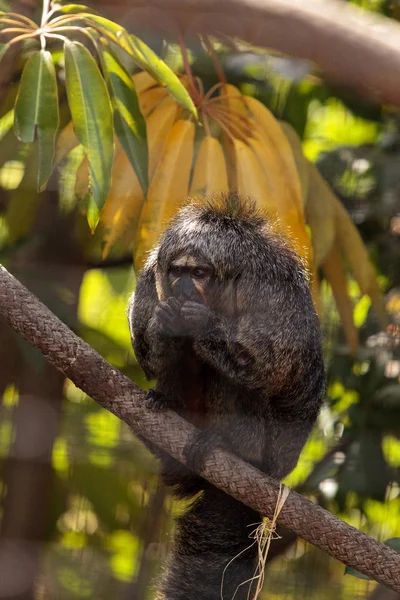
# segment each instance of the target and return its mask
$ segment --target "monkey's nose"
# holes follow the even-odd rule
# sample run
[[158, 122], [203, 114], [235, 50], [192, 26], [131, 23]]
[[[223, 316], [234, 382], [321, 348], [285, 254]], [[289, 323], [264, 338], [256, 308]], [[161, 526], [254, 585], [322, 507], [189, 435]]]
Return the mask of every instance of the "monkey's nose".
[[191, 278], [188, 276], [186, 277], [182, 277], [178, 284], [175, 288], [174, 292], [177, 299], [183, 302], [190, 300], [197, 301], [201, 301], [201, 296], [194, 284]]

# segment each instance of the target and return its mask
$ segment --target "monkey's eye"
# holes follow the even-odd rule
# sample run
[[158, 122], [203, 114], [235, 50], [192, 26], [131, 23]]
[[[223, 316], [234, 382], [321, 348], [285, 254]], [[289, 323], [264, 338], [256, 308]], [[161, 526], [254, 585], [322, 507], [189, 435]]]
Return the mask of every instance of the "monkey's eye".
[[208, 274], [206, 269], [199, 267], [197, 267], [193, 269], [193, 276], [200, 279], [203, 278], [205, 278], [207, 275]]
[[170, 269], [170, 274], [175, 277], [181, 277], [183, 273], [183, 267], [179, 266], [172, 266]]

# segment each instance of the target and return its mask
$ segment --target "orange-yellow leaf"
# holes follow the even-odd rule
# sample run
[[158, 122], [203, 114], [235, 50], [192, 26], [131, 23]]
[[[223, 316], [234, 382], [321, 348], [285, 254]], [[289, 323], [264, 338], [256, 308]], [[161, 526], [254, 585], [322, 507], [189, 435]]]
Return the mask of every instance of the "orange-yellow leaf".
[[158, 86], [158, 84], [154, 78], [146, 71], [141, 71], [133, 75], [132, 79], [137, 93], [139, 94], [144, 92], [152, 87]]
[[80, 199], [85, 199], [89, 191], [90, 182], [89, 165], [89, 161], [86, 155], [77, 170], [75, 185], [75, 195]]
[[147, 118], [150, 114], [156, 107], [162, 99], [169, 95], [166, 89], [162, 87], [155, 87], [145, 91], [139, 95], [139, 103], [142, 114]]
[[252, 124], [255, 131], [262, 132], [270, 144], [277, 154], [282, 164], [282, 168], [286, 175], [287, 179], [286, 185], [291, 191], [300, 211], [302, 211], [302, 203], [301, 196], [302, 194], [300, 181], [291, 147], [279, 123], [270, 111], [260, 102], [254, 98], [246, 96], [245, 99], [246, 104], [252, 116]]
[[218, 140], [210, 136], [205, 136], [201, 142], [198, 152], [193, 174], [190, 190], [190, 196], [198, 197], [210, 195], [214, 193], [228, 191], [228, 184], [226, 167], [224, 154], [221, 145]]
[[149, 181], [151, 182], [156, 168], [164, 151], [168, 135], [172, 127], [177, 115], [178, 105], [174, 98], [168, 96], [163, 98], [148, 118], [147, 123], [147, 131], [149, 150]]
[[104, 230], [102, 255], [103, 259], [107, 256], [110, 250], [115, 244], [123, 239], [129, 232], [131, 240], [127, 240], [128, 244], [132, 242], [133, 233], [137, 224], [144, 201], [143, 191], [138, 179], [127, 156], [123, 150], [119, 149], [116, 154], [112, 172], [112, 183], [110, 193], [107, 199], [101, 215], [101, 223], [103, 224]]
[[277, 197], [267, 178], [262, 166], [252, 148], [241, 140], [235, 139], [233, 143], [235, 154], [235, 163], [237, 176], [238, 190], [241, 195], [245, 196], [249, 196], [255, 200], [260, 207], [274, 219], [277, 217]]
[[309, 187], [309, 175], [308, 162], [303, 152], [302, 144], [300, 139], [293, 127], [289, 123], [281, 121], [280, 125], [291, 147], [297, 170], [301, 186], [301, 190], [302, 192], [301, 197], [303, 205], [304, 206], [308, 193]]
[[162, 232], [170, 219], [176, 212], [180, 206], [184, 204], [188, 196], [189, 181], [193, 158], [193, 152], [195, 128], [193, 122], [186, 120], [179, 120], [173, 126], [168, 136], [164, 153], [156, 169], [148, 191], [148, 196], [142, 211], [134, 251], [135, 268], [140, 269], [146, 259], [148, 253], [156, 244]]
[[336, 233], [335, 207], [335, 201], [334, 194], [330, 187], [321, 175], [313, 163], [307, 161], [309, 173], [308, 191], [305, 208], [306, 220], [311, 229], [312, 237], [312, 243], [314, 254], [314, 261], [317, 268], [322, 264], [330, 250], [334, 242]]
[[72, 120], [64, 127], [64, 128], [60, 133], [57, 139], [56, 144], [54, 164], [57, 165], [66, 157], [69, 152], [79, 144], [79, 141], [75, 133]]

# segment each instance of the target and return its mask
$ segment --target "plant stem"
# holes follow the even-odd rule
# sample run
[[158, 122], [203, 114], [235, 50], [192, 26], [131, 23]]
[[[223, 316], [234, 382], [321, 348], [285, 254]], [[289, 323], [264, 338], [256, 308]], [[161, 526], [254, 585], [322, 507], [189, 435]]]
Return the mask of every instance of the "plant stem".
[[203, 34], [202, 38], [205, 45], [211, 57], [215, 71], [216, 72], [221, 83], [227, 83], [226, 76], [224, 72], [222, 67], [221, 62], [208, 36]]
[[191, 89], [192, 98], [195, 102], [200, 100], [200, 96], [196, 88], [193, 77], [189, 61], [186, 47], [184, 43], [183, 36], [178, 32], [178, 42], [181, 50], [185, 71], [189, 81], [189, 85]]
[[50, 0], [43, 0], [43, 5], [41, 22], [41, 26], [43, 26], [45, 23], [46, 22], [50, 7]]

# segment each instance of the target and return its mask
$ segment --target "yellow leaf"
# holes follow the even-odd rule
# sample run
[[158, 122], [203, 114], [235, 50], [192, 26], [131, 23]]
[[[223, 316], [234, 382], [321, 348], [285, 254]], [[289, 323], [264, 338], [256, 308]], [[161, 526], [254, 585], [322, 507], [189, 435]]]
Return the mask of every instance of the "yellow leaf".
[[139, 215], [144, 202], [143, 190], [128, 158], [124, 151], [120, 148], [116, 154], [112, 174], [112, 183], [110, 193], [107, 199], [101, 215], [101, 222], [104, 227], [104, 231], [102, 255], [103, 259], [107, 256], [112, 246], [123, 238], [129, 232], [132, 236], [128, 243], [132, 241], [133, 233], [138, 221]]
[[90, 181], [89, 168], [89, 161], [86, 155], [77, 170], [75, 185], [75, 194], [78, 198], [83, 199], [86, 197], [89, 192]]
[[176, 101], [170, 96], [166, 96], [161, 101], [148, 118], [147, 123], [147, 131], [149, 150], [149, 181], [151, 182], [156, 168], [163, 153], [168, 135], [176, 118], [178, 107]]
[[252, 121], [253, 129], [262, 133], [269, 141], [269, 145], [274, 149], [282, 164], [282, 168], [286, 175], [287, 179], [286, 185], [291, 190], [294, 200], [302, 212], [301, 186], [293, 154], [291, 147], [279, 123], [268, 109], [260, 102], [254, 98], [245, 96], [245, 100], [246, 104], [252, 116]]
[[135, 268], [140, 269], [143, 265], [148, 253], [156, 244], [162, 232], [170, 219], [176, 212], [178, 208], [186, 202], [188, 195], [189, 181], [193, 158], [195, 126], [190, 120], [179, 120], [173, 126], [168, 136], [164, 153], [155, 171], [154, 176], [149, 188], [147, 200], [144, 205], [140, 219], [140, 224], [134, 250]]
[[305, 208], [306, 220], [312, 232], [312, 243], [314, 254], [314, 261], [317, 268], [323, 263], [335, 240], [336, 230], [335, 210], [334, 206], [335, 200], [333, 192], [312, 162], [306, 161], [309, 173], [308, 191]]
[[210, 136], [205, 136], [201, 142], [196, 161], [190, 191], [190, 196], [206, 196], [218, 192], [228, 192], [228, 182], [224, 154], [221, 146], [218, 140]]
[[142, 114], [147, 118], [150, 114], [156, 107], [162, 99], [169, 95], [166, 89], [162, 87], [155, 87], [145, 91], [139, 95], [139, 103]]
[[308, 194], [309, 184], [309, 171], [306, 157], [304, 155], [301, 141], [293, 127], [289, 123], [281, 121], [280, 125], [291, 147], [301, 185], [302, 195], [301, 194], [303, 206], [304, 205]]
[[132, 79], [136, 90], [139, 95], [152, 87], [158, 86], [158, 84], [154, 78], [146, 71], [142, 71], [133, 75]]
[[233, 143], [235, 154], [235, 163], [237, 176], [238, 190], [241, 195], [253, 198], [262, 209], [271, 216], [272, 220], [276, 220], [277, 214], [277, 197], [269, 183], [262, 166], [252, 148], [239, 139], [235, 139]]
[[75, 133], [72, 120], [70, 121], [59, 134], [57, 139], [55, 152], [54, 165], [58, 165], [67, 155], [67, 154], [80, 143]]

